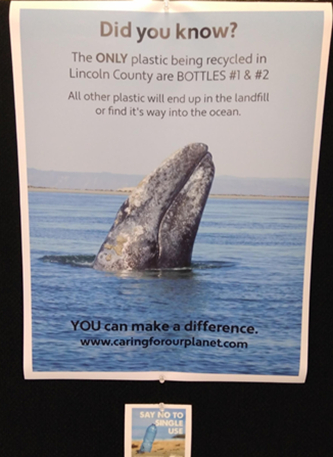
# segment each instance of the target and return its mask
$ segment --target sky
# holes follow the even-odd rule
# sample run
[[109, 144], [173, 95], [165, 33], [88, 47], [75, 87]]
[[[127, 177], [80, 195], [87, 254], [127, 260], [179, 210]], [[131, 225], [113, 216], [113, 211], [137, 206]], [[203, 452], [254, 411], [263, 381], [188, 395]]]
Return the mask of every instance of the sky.
[[[35, 11], [22, 11], [21, 23], [23, 82], [27, 161], [28, 167], [43, 170], [78, 172], [104, 172], [145, 175], [155, 169], [170, 154], [189, 143], [198, 142], [207, 144], [213, 156], [217, 175], [266, 178], [309, 178], [311, 167], [323, 22], [322, 13], [243, 13], [184, 13], [165, 15], [150, 13], [135, 13], [92, 11]], [[204, 33], [236, 22], [235, 37], [221, 38], [175, 39], [177, 23], [186, 30], [190, 27], [207, 28]], [[170, 29], [170, 39], [146, 37], [138, 44], [138, 28], [157, 31]], [[75, 77], [80, 72], [107, 72], [110, 78], [102, 79]], [[113, 35], [105, 37], [100, 36], [100, 24], [103, 20], [113, 26]], [[131, 37], [120, 36], [120, 27], [128, 27], [131, 23]], [[106, 54], [113, 55], [118, 62], [99, 62]], [[154, 64], [135, 63], [148, 57], [156, 59]], [[165, 75], [172, 75], [172, 80], [157, 81], [158, 74]], [[148, 97], [159, 95], [159, 103], [148, 102]], [[243, 96], [252, 97], [252, 101], [241, 102]], [[162, 57], [167, 64], [158, 64]], [[148, 111], [154, 111], [154, 116], [148, 116]], [[258, 69], [262, 75], [256, 79]], [[118, 36], [114, 36], [117, 24]], [[151, 81], [146, 80], [151, 73]]]
[[[156, 423], [156, 420], [160, 421], [164, 419], [165, 420], [172, 420], [176, 421], [180, 426], [180, 421], [183, 421], [183, 425], [184, 433], [185, 435], [186, 419], [186, 410], [181, 408], [171, 409], [167, 408], [163, 411], [165, 415], [163, 419], [162, 414], [159, 409], [155, 408], [133, 408], [132, 413], [132, 439], [137, 440], [135, 439], [142, 440], [144, 436], [147, 429], [151, 424]], [[156, 439], [171, 439], [175, 435], [169, 433], [169, 427], [165, 426], [157, 426]], [[153, 413], [153, 418], [140, 417], [140, 413], [147, 414], [147, 412]], [[171, 430], [175, 427], [170, 427]], [[160, 413], [160, 416], [157, 415]]]

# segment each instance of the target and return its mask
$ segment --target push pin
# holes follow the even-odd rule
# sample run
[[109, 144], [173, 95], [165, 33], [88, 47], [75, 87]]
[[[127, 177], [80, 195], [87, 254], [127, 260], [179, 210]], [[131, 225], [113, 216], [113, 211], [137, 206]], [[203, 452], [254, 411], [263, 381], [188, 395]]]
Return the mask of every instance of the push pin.
[[164, 412], [165, 406], [163, 402], [159, 404], [159, 408], [161, 412]]
[[169, 9], [169, 0], [164, 0], [164, 10], [167, 12]]
[[159, 380], [159, 381], [162, 385], [165, 381], [165, 379], [163, 375], [160, 375]]

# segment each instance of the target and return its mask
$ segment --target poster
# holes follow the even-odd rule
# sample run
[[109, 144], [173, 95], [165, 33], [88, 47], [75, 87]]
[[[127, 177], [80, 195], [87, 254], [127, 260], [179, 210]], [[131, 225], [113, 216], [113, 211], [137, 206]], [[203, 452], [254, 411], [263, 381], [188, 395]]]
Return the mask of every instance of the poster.
[[159, 2], [12, 2], [10, 16], [18, 142], [24, 279], [24, 372], [27, 379], [112, 379], [210, 381], [304, 382], [306, 377], [312, 239], [321, 128], [331, 24], [330, 4], [172, 2], [167, 12]]
[[125, 404], [125, 432], [124, 453], [125, 457], [135, 456], [142, 453], [148, 453], [152, 456], [161, 457], [168, 455], [176, 457], [191, 457], [191, 451], [192, 419], [191, 412], [192, 408], [191, 405], [166, 405], [162, 404]]

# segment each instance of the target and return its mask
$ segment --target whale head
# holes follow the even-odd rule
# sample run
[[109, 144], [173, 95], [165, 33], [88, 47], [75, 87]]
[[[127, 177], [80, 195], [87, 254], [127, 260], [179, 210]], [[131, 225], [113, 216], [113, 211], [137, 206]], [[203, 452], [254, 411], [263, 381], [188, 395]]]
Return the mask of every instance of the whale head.
[[199, 143], [193, 143], [177, 151], [168, 158], [153, 172], [145, 177], [119, 209], [114, 222], [93, 263], [93, 268], [104, 271], [127, 270], [163, 269], [190, 267], [191, 262], [192, 250], [201, 218], [214, 176], [214, 167], [211, 155], [206, 145]]

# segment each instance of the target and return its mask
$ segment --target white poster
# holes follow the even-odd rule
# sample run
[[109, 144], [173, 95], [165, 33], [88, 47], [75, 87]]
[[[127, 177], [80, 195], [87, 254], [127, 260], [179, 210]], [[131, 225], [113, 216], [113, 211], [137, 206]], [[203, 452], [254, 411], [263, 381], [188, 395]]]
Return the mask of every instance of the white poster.
[[318, 162], [331, 24], [331, 4], [172, 2], [166, 11], [162, 2], [50, 2], [12, 2], [10, 15], [18, 141], [24, 278], [24, 370], [26, 378], [118, 379], [212, 381], [305, 382], [307, 366], [310, 270]]

